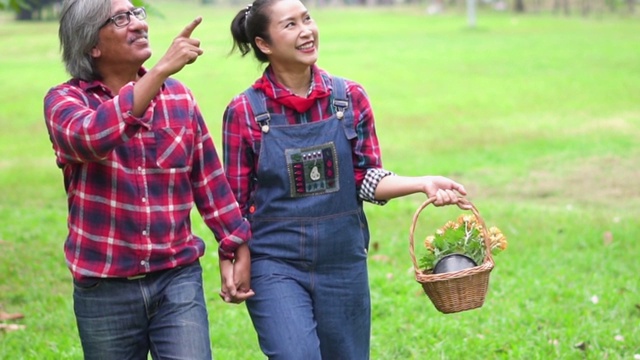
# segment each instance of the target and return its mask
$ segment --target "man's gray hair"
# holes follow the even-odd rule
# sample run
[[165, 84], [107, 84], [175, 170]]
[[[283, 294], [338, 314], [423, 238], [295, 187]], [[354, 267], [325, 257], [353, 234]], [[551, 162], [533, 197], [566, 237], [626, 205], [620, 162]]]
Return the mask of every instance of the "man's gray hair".
[[101, 78], [100, 74], [96, 71], [90, 52], [98, 43], [99, 37], [99, 32], [111, 14], [111, 0], [64, 0], [61, 11], [59, 32], [60, 46], [62, 52], [62, 56], [66, 69], [72, 77], [88, 81], [96, 80]]

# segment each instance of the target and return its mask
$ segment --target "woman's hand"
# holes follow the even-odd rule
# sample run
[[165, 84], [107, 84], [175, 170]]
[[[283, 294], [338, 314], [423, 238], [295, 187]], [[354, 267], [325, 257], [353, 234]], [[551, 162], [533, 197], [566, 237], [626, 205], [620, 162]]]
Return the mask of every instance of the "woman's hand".
[[[466, 190], [464, 186], [446, 177], [440, 176], [423, 176], [424, 184], [424, 188], [423, 192], [430, 198], [434, 197], [435, 201], [432, 203], [436, 206], [442, 206], [454, 204], [459, 204], [460, 199], [467, 194]], [[467, 209], [466, 205], [461, 205], [461, 208]]]

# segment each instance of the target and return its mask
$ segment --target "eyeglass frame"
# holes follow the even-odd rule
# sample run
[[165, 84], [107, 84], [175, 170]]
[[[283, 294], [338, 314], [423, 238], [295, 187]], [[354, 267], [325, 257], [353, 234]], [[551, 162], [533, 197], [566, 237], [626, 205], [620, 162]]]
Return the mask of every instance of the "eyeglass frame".
[[[107, 19], [104, 24], [103, 27], [109, 24], [109, 23], [113, 23], [117, 28], [121, 28], [126, 26], [131, 23], [131, 16], [132, 16], [141, 21], [147, 18], [146, 8], [142, 7], [135, 7], [135, 8], [122, 12], [116, 14]], [[115, 17], [126, 16], [126, 23], [119, 25], [116, 22]], [[138, 11], [141, 10], [142, 18], [138, 17], [134, 12]]]

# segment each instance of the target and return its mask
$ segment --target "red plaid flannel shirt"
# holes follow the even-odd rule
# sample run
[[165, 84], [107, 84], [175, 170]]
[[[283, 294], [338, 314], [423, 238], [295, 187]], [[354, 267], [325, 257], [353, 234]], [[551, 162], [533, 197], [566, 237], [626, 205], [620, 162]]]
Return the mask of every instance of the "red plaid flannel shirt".
[[227, 182], [213, 142], [194, 98], [186, 87], [174, 79], [168, 79], [140, 118], [130, 115], [133, 104], [133, 83], [126, 84], [118, 94], [113, 94], [99, 81], [89, 82], [73, 79], [49, 90], [44, 99], [45, 118], [58, 166], [62, 169], [68, 200], [68, 235], [64, 248], [67, 263], [74, 277], [127, 277], [174, 267], [193, 262], [204, 254], [205, 244], [201, 238], [192, 233], [190, 215], [194, 204], [219, 243], [219, 256], [232, 259], [236, 247], [250, 238], [249, 224], [243, 217]]

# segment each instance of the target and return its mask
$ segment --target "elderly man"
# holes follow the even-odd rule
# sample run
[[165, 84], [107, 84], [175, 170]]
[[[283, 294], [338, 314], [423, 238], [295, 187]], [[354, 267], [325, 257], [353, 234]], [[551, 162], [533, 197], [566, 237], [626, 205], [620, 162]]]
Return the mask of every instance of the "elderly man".
[[205, 242], [191, 231], [190, 214], [194, 204], [218, 241], [222, 284], [221, 296], [228, 302], [241, 302], [254, 294], [249, 287], [249, 257], [246, 243], [250, 237], [249, 224], [242, 216], [224, 175], [214, 144], [194, 98], [188, 88], [170, 77], [198, 58], [203, 52], [191, 34], [201, 21], [199, 17], [182, 30], [156, 65], [147, 70], [142, 64], [151, 57], [145, 8], [134, 7], [128, 0], [64, 0], [59, 31], [63, 60], [72, 79], [50, 89], [44, 100], [45, 119], [58, 165], [62, 170], [68, 201], [68, 235], [64, 248], [66, 261], [74, 280], [74, 309], [85, 359], [146, 359], [150, 351], [154, 359], [208, 359], [212, 358], [200, 260], [205, 250]]

